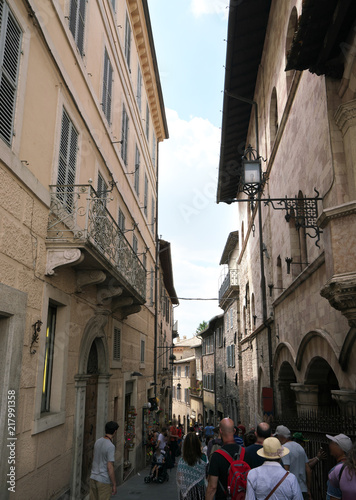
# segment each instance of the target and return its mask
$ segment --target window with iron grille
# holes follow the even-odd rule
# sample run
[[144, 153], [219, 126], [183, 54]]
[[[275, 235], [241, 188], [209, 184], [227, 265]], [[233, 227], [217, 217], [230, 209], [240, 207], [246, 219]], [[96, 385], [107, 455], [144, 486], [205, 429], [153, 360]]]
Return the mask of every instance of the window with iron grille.
[[70, 8], [69, 23], [69, 27], [79, 51], [82, 57], [84, 54], [84, 38], [85, 20], [86, 4], [87, 0], [71, 0]]
[[103, 85], [102, 104], [102, 108], [105, 115], [107, 119], [109, 124], [111, 123], [111, 113], [112, 93], [112, 89], [113, 71], [109, 56], [105, 48], [104, 59]]
[[140, 152], [136, 144], [135, 155], [135, 166], [134, 183], [134, 187], [137, 194], [138, 195], [139, 195], [139, 191], [140, 171]]
[[140, 111], [141, 111], [142, 103], [142, 75], [139, 63], [138, 65], [137, 80], [137, 104]]
[[149, 139], [149, 129], [150, 131], [149, 124], [150, 115], [149, 110], [149, 106], [147, 102], [146, 105], [146, 136], [148, 141]]
[[75, 176], [77, 156], [78, 133], [64, 108], [63, 108], [60, 143], [59, 150], [59, 158], [57, 182], [57, 198], [61, 200], [64, 206], [68, 212], [71, 212], [73, 207], [73, 186], [75, 183]]
[[126, 110], [125, 105], [123, 105], [122, 120], [122, 133], [121, 138], [122, 142], [121, 147], [121, 156], [125, 164], [126, 165], [127, 165], [127, 161], [128, 139], [128, 133], [129, 119]]
[[140, 362], [143, 363], [145, 362], [145, 340], [141, 340], [141, 353]]
[[131, 28], [128, 16], [126, 13], [125, 33], [125, 44], [124, 49], [125, 53], [125, 57], [128, 67], [130, 68], [131, 47]]
[[18, 78], [21, 48], [22, 32], [13, 15], [8, 5], [4, 0], [0, 0], [0, 136], [6, 143], [10, 145], [12, 141]]
[[121, 209], [119, 207], [118, 220], [118, 225], [121, 231], [124, 232], [125, 232], [125, 217]]
[[102, 200], [104, 205], [106, 206], [106, 202], [108, 191], [108, 187], [104, 180], [103, 176], [99, 173], [98, 175], [97, 192], [97, 196]]
[[146, 174], [145, 173], [144, 184], [144, 213], [147, 218], [148, 212], [148, 179]]
[[121, 329], [114, 327], [113, 344], [113, 359], [117, 361], [121, 361]]

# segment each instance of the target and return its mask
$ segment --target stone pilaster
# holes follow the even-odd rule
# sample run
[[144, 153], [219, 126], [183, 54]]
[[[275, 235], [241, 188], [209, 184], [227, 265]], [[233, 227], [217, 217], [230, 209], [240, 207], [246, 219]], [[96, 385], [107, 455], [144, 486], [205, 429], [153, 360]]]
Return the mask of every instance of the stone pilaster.
[[319, 389], [318, 385], [307, 385], [300, 383], [291, 383], [290, 386], [292, 390], [296, 393], [296, 397], [297, 409], [298, 415], [308, 411], [318, 411], [318, 393]]
[[345, 273], [345, 274], [333, 276], [321, 290], [321, 295], [329, 301], [330, 305], [341, 312], [348, 320], [350, 327], [356, 327], [356, 273]]

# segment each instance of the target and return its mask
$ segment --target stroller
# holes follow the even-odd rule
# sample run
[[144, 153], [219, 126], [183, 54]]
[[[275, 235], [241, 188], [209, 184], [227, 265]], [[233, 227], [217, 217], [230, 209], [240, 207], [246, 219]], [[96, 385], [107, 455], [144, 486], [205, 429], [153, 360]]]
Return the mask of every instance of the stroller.
[[[154, 453], [153, 457], [152, 464], [151, 462], [150, 474], [144, 478], [144, 482], [147, 483], [153, 482], [157, 482], [161, 484], [169, 480], [169, 475], [167, 469], [167, 465], [165, 461], [161, 464], [157, 463], [156, 456]], [[157, 478], [156, 480], [156, 476], [153, 472], [153, 470], [156, 465], [158, 465], [158, 472]]]

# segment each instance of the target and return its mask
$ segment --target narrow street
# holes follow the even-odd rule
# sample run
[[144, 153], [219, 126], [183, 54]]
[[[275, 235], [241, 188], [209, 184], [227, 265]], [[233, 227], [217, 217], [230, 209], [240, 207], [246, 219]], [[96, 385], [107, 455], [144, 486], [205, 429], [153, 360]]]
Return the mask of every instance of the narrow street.
[[151, 467], [148, 466], [130, 479], [118, 487], [116, 495], [111, 498], [115, 500], [157, 500], [163, 498], [168, 500], [177, 498], [176, 475], [177, 466], [168, 471], [169, 477], [169, 481], [164, 482], [163, 484], [151, 483], [145, 483], [144, 479], [149, 473]]

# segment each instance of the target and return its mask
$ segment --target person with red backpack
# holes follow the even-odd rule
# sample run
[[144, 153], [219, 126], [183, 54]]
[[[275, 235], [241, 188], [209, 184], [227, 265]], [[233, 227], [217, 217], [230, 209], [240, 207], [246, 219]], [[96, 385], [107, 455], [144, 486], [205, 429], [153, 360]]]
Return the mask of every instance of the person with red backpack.
[[208, 484], [206, 492], [206, 500], [242, 500], [245, 498], [247, 474], [250, 469], [249, 465], [243, 461], [244, 454], [244, 450], [243, 446], [236, 444], [234, 438], [234, 422], [228, 418], [223, 418], [220, 423], [219, 430], [223, 445], [220, 449], [214, 452], [210, 457], [210, 462], [208, 472]]

